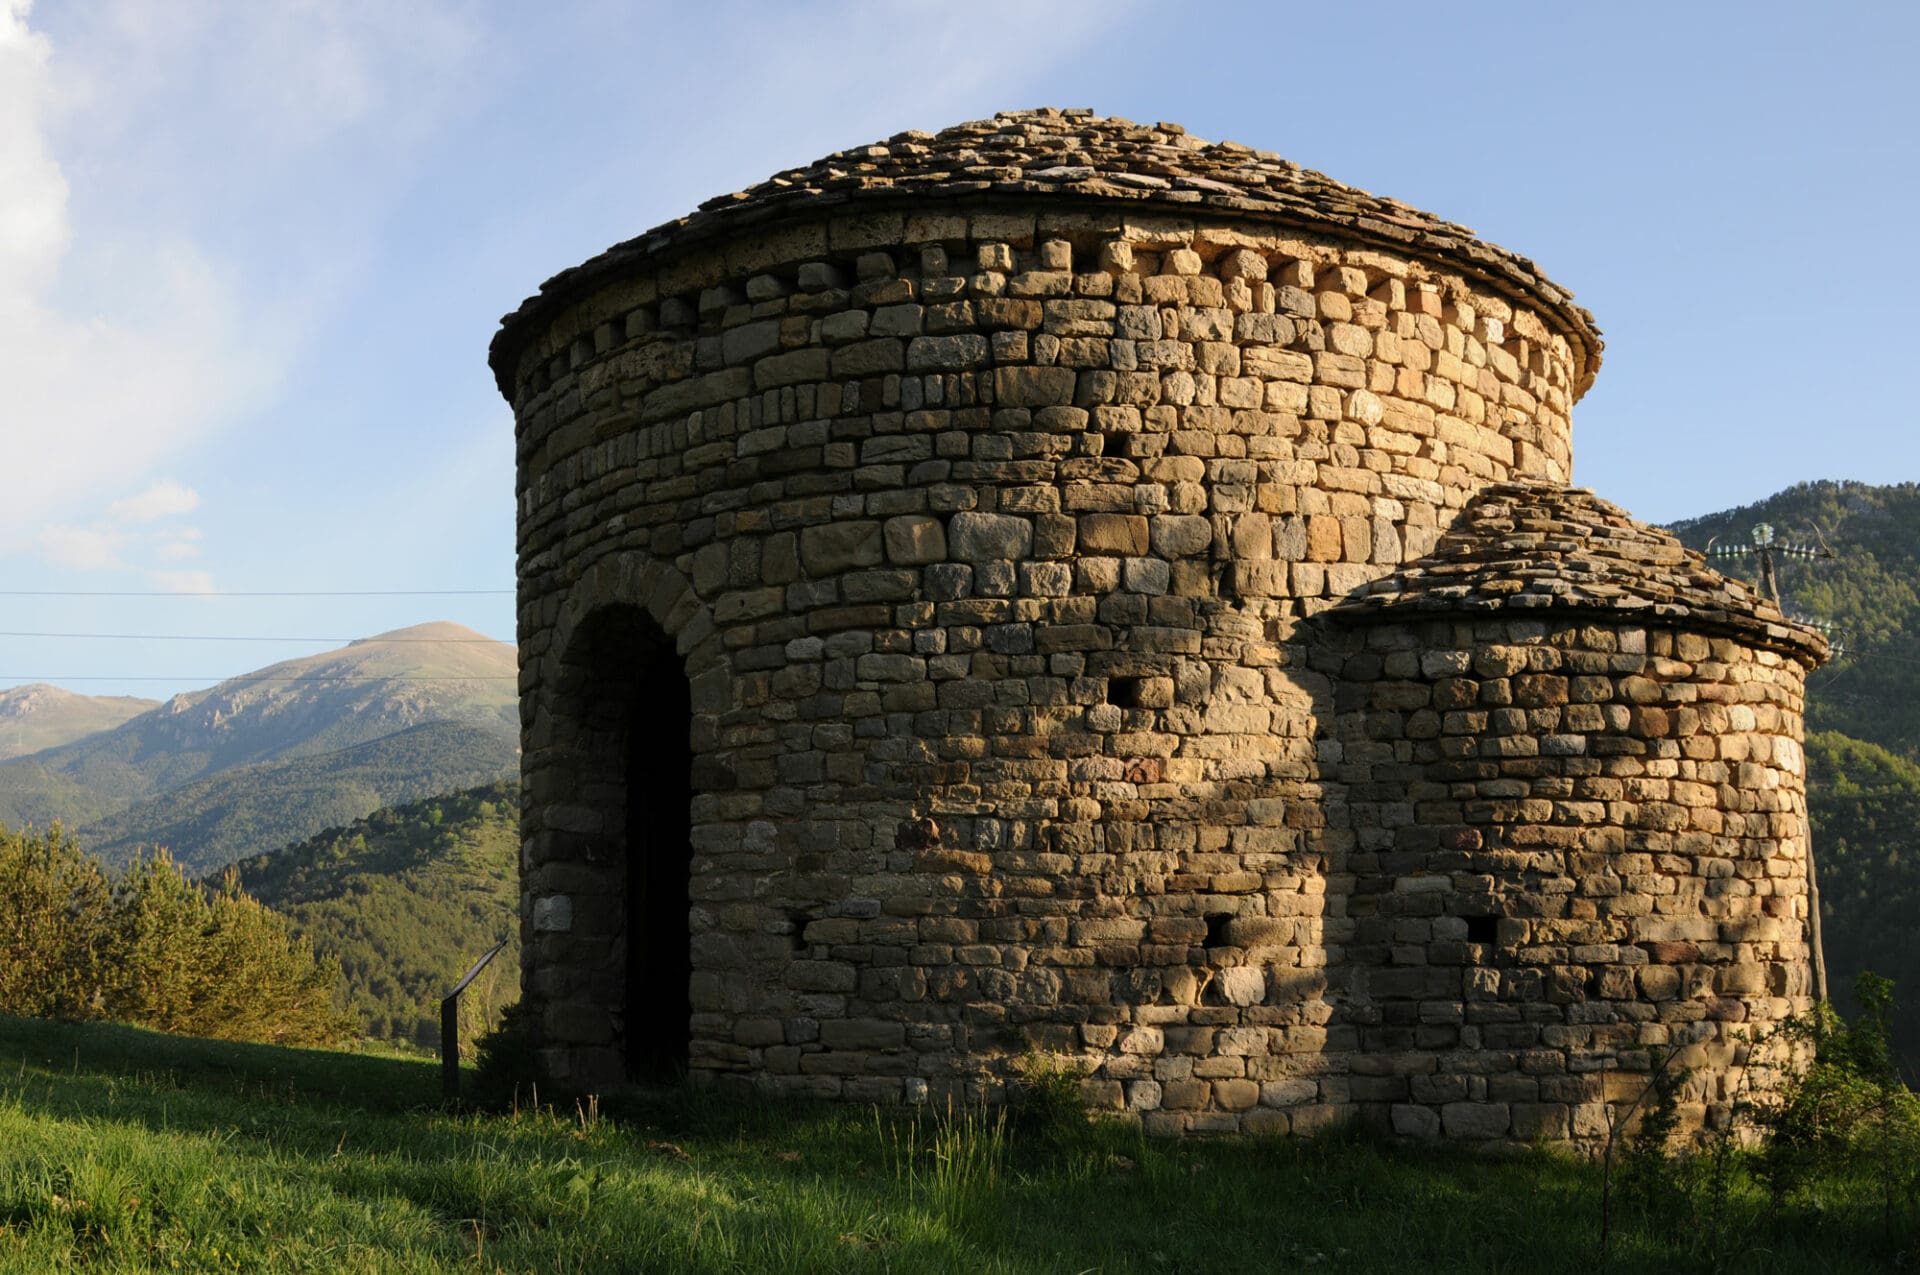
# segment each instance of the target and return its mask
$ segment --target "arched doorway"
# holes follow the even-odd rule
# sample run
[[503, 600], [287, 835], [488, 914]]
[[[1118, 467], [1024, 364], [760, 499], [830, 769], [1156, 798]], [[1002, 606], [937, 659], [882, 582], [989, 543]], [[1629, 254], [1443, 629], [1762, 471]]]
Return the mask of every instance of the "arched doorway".
[[628, 1073], [636, 1078], [667, 1079], [685, 1071], [691, 1014], [690, 985], [691, 754], [688, 740], [691, 710], [689, 682], [670, 644], [651, 655], [640, 671], [640, 694], [632, 710], [628, 734], [625, 815], [627, 878], [625, 901], [627, 939], [625, 1016]]
[[674, 1079], [686, 1068], [690, 1033], [691, 693], [683, 665], [668, 634], [637, 606], [614, 606], [596, 612], [580, 625], [565, 657], [560, 699], [564, 715], [575, 720], [574, 745], [556, 782], [592, 829], [582, 856], [597, 868], [606, 892], [599, 912], [608, 921], [607, 941], [582, 948], [584, 982], [600, 990], [628, 1078], [653, 1081]]

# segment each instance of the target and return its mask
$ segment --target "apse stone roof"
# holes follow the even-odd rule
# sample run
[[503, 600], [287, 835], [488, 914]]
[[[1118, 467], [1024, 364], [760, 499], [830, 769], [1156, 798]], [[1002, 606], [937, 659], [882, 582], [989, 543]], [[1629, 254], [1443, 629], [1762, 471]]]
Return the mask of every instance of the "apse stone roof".
[[1592, 316], [1527, 258], [1476, 238], [1473, 232], [1394, 199], [1374, 196], [1270, 153], [1233, 142], [1204, 142], [1176, 124], [1145, 125], [1077, 110], [1013, 111], [931, 133], [914, 130], [786, 170], [748, 189], [706, 200], [697, 211], [663, 224], [556, 275], [503, 321], [492, 352], [496, 370], [503, 364], [504, 344], [525, 325], [545, 320], [607, 279], [670, 250], [845, 205], [1046, 197], [1266, 218], [1452, 264], [1547, 309], [1575, 345], [1583, 390], [1599, 365], [1602, 342]]
[[1429, 554], [1341, 602], [1332, 613], [1348, 620], [1478, 617], [1572, 613], [1710, 634], [1733, 635], [1818, 662], [1827, 656], [1828, 643], [1819, 633], [1788, 621], [1775, 604], [1745, 583], [1713, 571], [1700, 553], [1687, 549], [1667, 531], [1638, 521], [1589, 490], [1536, 481], [1514, 481], [1483, 488]]

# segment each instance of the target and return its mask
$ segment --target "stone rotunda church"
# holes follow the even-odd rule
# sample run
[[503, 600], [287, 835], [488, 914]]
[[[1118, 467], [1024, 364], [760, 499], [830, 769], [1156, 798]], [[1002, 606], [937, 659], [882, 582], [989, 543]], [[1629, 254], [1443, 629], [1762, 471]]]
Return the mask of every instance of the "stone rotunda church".
[[1247, 147], [1078, 111], [1037, 110], [887, 139], [784, 172], [560, 273], [503, 322], [490, 362], [517, 415], [525, 990], [548, 1083], [585, 1091], [687, 1071], [698, 1082], [863, 1102], [1000, 1100], [1033, 1053], [1084, 1065], [1088, 1097], [1161, 1133], [1311, 1131], [1351, 1117], [1421, 1138], [1594, 1141], [1667, 1051], [1680, 1049], [1687, 1122], [1717, 1122], [1740, 1086], [1772, 1083], [1743, 1041], [1810, 1002], [1803, 686], [1825, 643], [1658, 531], [1570, 482], [1572, 410], [1601, 361], [1594, 320], [1532, 263], [1457, 226]]

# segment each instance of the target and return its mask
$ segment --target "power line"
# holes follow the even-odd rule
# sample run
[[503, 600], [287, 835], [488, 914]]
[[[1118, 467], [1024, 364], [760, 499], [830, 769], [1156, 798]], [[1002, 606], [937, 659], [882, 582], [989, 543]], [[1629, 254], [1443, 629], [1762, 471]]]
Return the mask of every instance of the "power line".
[[511, 596], [517, 591], [510, 589], [443, 589], [439, 590], [360, 590], [314, 591], [88, 591], [62, 590], [0, 590], [0, 596], [9, 597], [178, 598], [267, 598], [320, 597], [479, 596]]
[[348, 644], [357, 643], [409, 643], [511, 645], [492, 638], [441, 638], [395, 637], [361, 638], [270, 635], [204, 635], [1, 631], [0, 638], [34, 638], [195, 641], [280, 642], [299, 642]]
[[248, 683], [269, 682], [363, 682], [418, 681], [430, 682], [517, 681], [518, 675], [478, 675], [466, 676], [397, 674], [393, 675], [346, 674], [254, 675], [201, 676], [181, 675], [18, 675], [0, 674], [0, 682], [32, 683], [37, 682], [199, 682], [209, 688], [214, 685], [238, 682]]

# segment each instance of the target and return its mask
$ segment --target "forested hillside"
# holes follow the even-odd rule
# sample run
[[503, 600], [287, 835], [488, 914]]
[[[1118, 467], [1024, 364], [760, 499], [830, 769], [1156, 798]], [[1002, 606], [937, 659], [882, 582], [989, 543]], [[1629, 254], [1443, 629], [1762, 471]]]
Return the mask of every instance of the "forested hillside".
[[314, 835], [318, 830], [342, 826], [383, 808], [455, 789], [501, 780], [517, 773], [517, 734], [501, 726], [439, 720], [333, 753], [239, 767], [170, 791], [80, 828], [81, 838], [94, 853], [113, 866], [125, 863], [145, 845], [166, 846], [190, 872], [205, 876], [234, 861]]
[[517, 784], [501, 782], [386, 809], [277, 852], [244, 860], [235, 865], [243, 888], [289, 918], [296, 934], [311, 940], [317, 953], [338, 959], [344, 978], [346, 1007], [373, 1036], [433, 1047], [439, 1043], [439, 1001], [476, 957], [505, 937], [509, 944], [463, 998], [463, 1037], [490, 1021], [519, 994]]
[[1807, 738], [1810, 804], [1831, 990], [1843, 1009], [1851, 1013], [1853, 980], [1866, 968], [1894, 980], [1905, 1007], [1895, 1021], [1895, 1043], [1912, 1072], [1920, 1077], [1920, 982], [1920, 945], [1913, 940], [1915, 917], [1920, 914], [1920, 766], [1876, 745], [1824, 731]]
[[144, 857], [112, 880], [78, 844], [58, 829], [17, 834], [0, 825], [0, 1013], [75, 1021], [107, 1020], [186, 1035], [304, 1045], [338, 1046], [358, 1035], [356, 1024], [334, 1005], [339, 970], [289, 933], [286, 920], [225, 880], [214, 886], [193, 882], [163, 855]]

